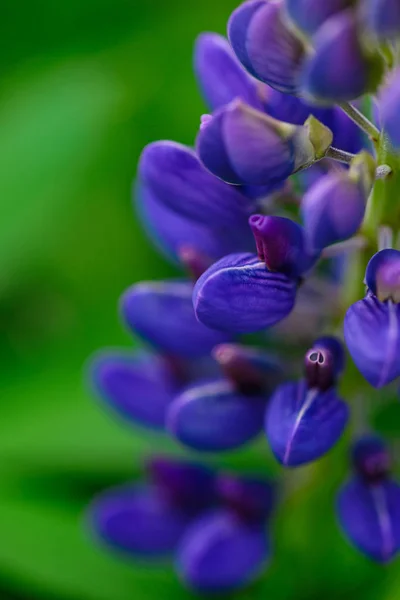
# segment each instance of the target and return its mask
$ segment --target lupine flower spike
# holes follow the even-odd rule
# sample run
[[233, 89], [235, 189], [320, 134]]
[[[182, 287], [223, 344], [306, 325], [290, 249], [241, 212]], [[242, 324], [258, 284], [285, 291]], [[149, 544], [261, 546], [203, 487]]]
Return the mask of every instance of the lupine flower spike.
[[[228, 39], [216, 33], [201, 33], [195, 41], [193, 62], [197, 82], [206, 105], [193, 148], [173, 141], [150, 141], [141, 154], [135, 186], [135, 207], [150, 239], [180, 272], [171, 280], [133, 283], [122, 295], [119, 309], [130, 334], [146, 348], [133, 351], [114, 349], [102, 351], [92, 359], [90, 373], [91, 385], [107, 406], [128, 423], [157, 430], [184, 450], [215, 454], [237, 450], [257, 439], [268, 446], [279, 465], [289, 470], [322, 459], [342, 440], [352, 408], [352, 398], [341, 399], [355, 389], [361, 397], [367, 383], [380, 390], [400, 376], [400, 255], [399, 244], [400, 137], [399, 0], [248, 0], [235, 9], [227, 24]], [[193, 593], [229, 594], [256, 580], [272, 558], [269, 526], [275, 501], [274, 485], [257, 477], [229, 474], [181, 459], [151, 458], [140, 480], [101, 493], [89, 510], [89, 522], [97, 541], [127, 557], [168, 558], [181, 582]], [[336, 510], [343, 533], [355, 547], [378, 563], [392, 560], [400, 550], [400, 487], [391, 479], [388, 452], [383, 441], [370, 435], [357, 441], [351, 450], [354, 475], [339, 491]], [[348, 351], [360, 374], [346, 367], [342, 330]], [[378, 399], [387, 402], [383, 388]]]

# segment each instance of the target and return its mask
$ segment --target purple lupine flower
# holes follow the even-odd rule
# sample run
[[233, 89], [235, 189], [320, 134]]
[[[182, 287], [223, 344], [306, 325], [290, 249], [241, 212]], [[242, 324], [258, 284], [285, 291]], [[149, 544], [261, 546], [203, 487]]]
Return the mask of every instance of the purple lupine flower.
[[[313, 348], [307, 353], [305, 361], [305, 379], [298, 382], [284, 384], [277, 389], [270, 399], [266, 413], [265, 422], [265, 430], [268, 441], [275, 456], [282, 465], [289, 467], [294, 467], [314, 461], [324, 455], [339, 440], [348, 421], [348, 409], [346, 405], [339, 397], [335, 388], [337, 370], [343, 358], [323, 346], [317, 340], [317, 346]], [[331, 345], [338, 344], [336, 339]]]
[[354, 0], [324, 0], [322, 3], [321, 0], [285, 0], [285, 7], [287, 14], [296, 27], [309, 35], [315, 34], [320, 27], [328, 18], [350, 6]]
[[400, 35], [400, 6], [398, 0], [365, 0], [360, 7], [369, 31], [375, 35], [379, 39], [384, 41], [389, 40], [397, 41]]
[[226, 344], [216, 347], [214, 355], [219, 364], [225, 377], [198, 383], [190, 386], [174, 399], [167, 411], [167, 427], [171, 434], [183, 444], [196, 450], [212, 452], [228, 450], [242, 446], [257, 436], [262, 430], [265, 407], [271, 392], [282, 374], [276, 361], [256, 350], [238, 346]]
[[304, 195], [301, 206], [305, 234], [310, 247], [316, 251], [334, 243], [348, 239], [357, 233], [363, 221], [367, 201], [374, 182], [375, 172], [375, 161], [368, 153], [363, 152], [355, 158], [349, 171], [335, 172], [330, 173], [319, 179]]
[[122, 552], [140, 556], [152, 556], [157, 557], [167, 555], [174, 551], [186, 528], [190, 521], [190, 515], [176, 506], [156, 488], [151, 486], [136, 486], [126, 485], [107, 491], [96, 499], [91, 508], [91, 524], [97, 536], [110, 547]]
[[270, 543], [263, 525], [248, 525], [238, 520], [235, 515], [227, 511], [221, 510], [206, 514], [196, 521], [186, 530], [185, 535], [179, 545], [176, 566], [178, 573], [183, 581], [189, 588], [208, 593], [228, 592], [245, 586], [258, 576], [265, 567], [270, 553]]
[[190, 525], [178, 547], [176, 566], [181, 578], [190, 588], [207, 593], [229, 592], [243, 587], [256, 578], [266, 566], [271, 553], [269, 537], [265, 525], [271, 514], [275, 498], [274, 486], [269, 481], [234, 476], [230, 474], [220, 474], [217, 479], [217, 494], [224, 507], [206, 513]]
[[233, 49], [241, 62], [250, 73], [263, 82], [280, 91], [291, 94], [296, 94], [299, 90], [299, 77], [304, 54], [304, 48], [303, 44], [286, 25], [282, 0], [275, 2], [268, 2], [264, 0], [251, 0], [246, 2], [233, 12], [228, 24], [228, 35]]
[[193, 298], [195, 312], [198, 319], [207, 326], [225, 331], [243, 333], [257, 331], [274, 325], [286, 317], [293, 310], [300, 275], [311, 267], [317, 257], [306, 254], [303, 235], [300, 227], [286, 218], [255, 215], [251, 218], [252, 229], [255, 236], [259, 255], [245, 254], [231, 254], [216, 263], [201, 276], [194, 287]]
[[141, 221], [151, 239], [158, 249], [176, 262], [182, 262], [181, 250], [192, 246], [198, 252], [211, 259], [216, 260], [236, 250], [251, 251], [254, 247], [254, 241], [247, 225], [247, 215], [242, 219], [238, 219], [236, 226], [228, 225], [222, 220], [214, 219], [212, 225], [178, 212], [170, 208], [167, 202], [161, 200], [146, 186], [139, 184], [136, 188], [135, 199]]
[[90, 525], [96, 536], [113, 549], [132, 555], [157, 558], [169, 555], [175, 550], [187, 527], [196, 515], [214, 505], [216, 500], [214, 474], [201, 465], [159, 457], [150, 461], [148, 469], [153, 483], [126, 484], [107, 491], [96, 498], [89, 510]]
[[193, 285], [188, 281], [169, 281], [167, 282], [142, 282], [131, 287], [124, 294], [121, 300], [121, 308], [124, 319], [131, 330], [158, 349], [168, 354], [191, 358], [198, 358], [208, 355], [215, 345], [229, 340], [229, 335], [209, 329], [197, 321], [193, 312], [192, 297]]
[[194, 59], [194, 70], [204, 98], [208, 105], [213, 111], [229, 103], [236, 98], [240, 98], [247, 104], [262, 111], [262, 101], [257, 82], [245, 71], [233, 52], [229, 43], [224, 37], [214, 33], [203, 33], [196, 40]]
[[382, 72], [382, 66], [381, 61], [377, 55], [369, 55], [363, 48], [360, 39], [356, 19], [353, 11], [349, 9], [341, 12], [327, 20], [318, 31], [314, 39], [315, 53], [311, 55], [304, 64], [301, 77], [303, 93], [308, 97], [315, 99], [323, 103], [331, 104], [352, 100], [376, 88], [381, 78]]
[[382, 441], [374, 437], [366, 437], [357, 442], [353, 450], [353, 459], [356, 475], [345, 484], [340, 491], [337, 502], [337, 511], [340, 524], [344, 534], [354, 546], [373, 560], [380, 562], [386, 562], [392, 559], [400, 550], [400, 486], [391, 479], [389, 473], [390, 463], [388, 453]]
[[240, 447], [257, 436], [261, 432], [263, 419], [267, 398], [261, 394], [248, 396], [238, 392], [230, 382], [224, 379], [218, 379], [191, 386], [174, 399], [168, 408], [166, 424], [168, 431], [184, 445], [199, 451], [210, 452], [219, 452]]
[[118, 351], [108, 351], [100, 354], [93, 359], [91, 365], [91, 379], [95, 390], [106, 403], [121, 416], [130, 421], [142, 425], [158, 429], [164, 428], [165, 422], [166, 410], [181, 387], [180, 383], [165, 361], [156, 355], [125, 353]]
[[264, 263], [255, 254], [230, 254], [216, 263], [201, 276], [194, 287], [193, 296], [194, 310], [199, 321], [212, 328], [227, 332], [246, 333], [257, 331], [274, 325], [286, 317], [293, 309], [295, 302], [298, 282], [281, 273], [269, 272]]
[[296, 126], [276, 120], [261, 112], [253, 109], [238, 99], [220, 109], [202, 125], [197, 140], [197, 149], [200, 159], [208, 170], [219, 178], [232, 184], [273, 185], [285, 180], [294, 172], [323, 157], [332, 142], [332, 133], [312, 117], [302, 126]]
[[208, 224], [215, 222], [216, 227], [236, 228], [241, 226], [254, 210], [254, 203], [241, 193], [237, 187], [228, 185], [212, 176], [201, 164], [194, 151], [183, 145], [167, 141], [161, 141], [150, 144], [143, 150], [139, 166], [139, 173], [140, 181], [156, 196], [158, 200], [179, 214], [190, 218], [199, 223]]
[[382, 250], [373, 257], [367, 267], [366, 280], [368, 287], [368, 292], [365, 298], [352, 305], [347, 311], [344, 323], [344, 334], [348, 349], [357, 367], [370, 384], [377, 388], [383, 387], [400, 376], [400, 310], [399, 302], [400, 266], [400, 252], [395, 250]]
[[400, 114], [398, 109], [400, 101], [400, 67], [394, 71], [389, 80], [380, 93], [379, 102], [379, 110], [381, 122], [393, 145], [396, 149], [400, 148]]

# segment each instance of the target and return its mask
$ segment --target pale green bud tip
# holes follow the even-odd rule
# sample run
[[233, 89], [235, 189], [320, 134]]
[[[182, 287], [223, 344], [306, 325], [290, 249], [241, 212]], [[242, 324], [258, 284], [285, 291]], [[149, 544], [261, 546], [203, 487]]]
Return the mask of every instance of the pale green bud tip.
[[371, 190], [375, 179], [376, 167], [376, 162], [372, 155], [366, 151], [362, 151], [354, 157], [350, 165], [349, 176], [355, 183], [361, 183], [367, 195]]
[[308, 132], [308, 138], [314, 149], [316, 159], [320, 159], [324, 157], [328, 149], [332, 145], [333, 135], [332, 131], [312, 115], [310, 115], [304, 125]]

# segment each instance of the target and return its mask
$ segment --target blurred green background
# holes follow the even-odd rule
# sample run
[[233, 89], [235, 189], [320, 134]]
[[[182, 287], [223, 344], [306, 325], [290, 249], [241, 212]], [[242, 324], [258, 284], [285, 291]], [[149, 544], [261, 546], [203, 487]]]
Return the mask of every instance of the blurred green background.
[[[131, 211], [131, 186], [141, 148], [152, 139], [168, 138], [191, 144], [203, 106], [190, 68], [194, 36], [203, 29], [224, 32], [228, 15], [237, 4], [235, 0], [188, 2], [181, 0], [70, 0], [66, 2], [21, 0], [3, 5], [0, 26], [2, 42], [0, 108], [0, 356], [0, 599], [152, 600], [192, 598], [176, 580], [171, 568], [124, 563], [96, 547], [84, 525], [84, 510], [94, 493], [116, 482], [139, 476], [141, 459], [150, 449], [168, 447], [167, 442], [130, 429], [100, 409], [84, 385], [84, 362], [98, 347], [133, 344], [119, 323], [116, 307], [120, 293], [133, 281], [165, 277], [174, 272], [150, 245]], [[343, 446], [311, 470], [305, 469], [283, 482], [293, 491], [278, 510], [274, 524], [274, 560], [262, 580], [236, 597], [244, 599], [301, 600], [349, 598], [389, 600], [400, 598], [400, 569], [397, 562], [389, 567], [375, 567], [346, 544], [336, 526], [333, 509], [335, 491], [346, 473]], [[224, 460], [232, 466], [270, 471], [274, 468], [263, 443]], [[390, 409], [379, 416], [381, 425], [397, 432]]]

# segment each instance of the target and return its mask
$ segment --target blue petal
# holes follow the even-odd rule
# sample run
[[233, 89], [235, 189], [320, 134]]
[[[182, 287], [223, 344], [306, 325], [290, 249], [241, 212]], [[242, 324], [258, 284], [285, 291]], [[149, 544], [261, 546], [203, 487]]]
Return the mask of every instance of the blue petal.
[[290, 94], [296, 94], [299, 90], [298, 86], [299, 82], [300, 67], [304, 57], [304, 45], [286, 25], [283, 10], [282, 3], [268, 3], [255, 13], [250, 22], [247, 31], [246, 48], [248, 57], [253, 71], [258, 79], [278, 90]]
[[183, 539], [179, 545], [176, 564], [181, 578], [190, 588], [198, 592], [217, 593], [232, 591], [245, 586], [258, 576], [265, 567], [270, 554], [270, 545], [263, 526], [249, 527], [237, 520], [235, 516], [226, 511], [216, 511], [205, 515], [198, 519], [188, 528]]
[[294, 278], [301, 276], [313, 266], [318, 257], [319, 253], [308, 254], [306, 250], [305, 238], [303, 228], [292, 220], [285, 217], [273, 216], [267, 216], [257, 214], [250, 216], [249, 223], [256, 241], [257, 252], [260, 260], [264, 261], [268, 269], [272, 272], [280, 272]]
[[371, 558], [379, 562], [388, 562], [400, 549], [400, 486], [389, 480], [379, 485], [367, 485], [356, 477], [343, 486], [338, 497], [337, 510], [340, 523], [344, 533], [359, 550]]
[[400, 307], [391, 302], [381, 303], [374, 295], [369, 295], [364, 299], [357, 302], [348, 309], [344, 323], [344, 334], [347, 347], [357, 367], [371, 385], [378, 388], [388, 384], [400, 375]]
[[295, 169], [295, 148], [293, 142], [278, 131], [279, 124], [261, 112], [253, 109], [236, 99], [235, 101], [219, 110], [200, 130], [197, 140], [197, 150], [200, 158], [208, 170], [218, 177], [230, 183], [257, 186], [272, 185], [287, 179]]
[[216, 263], [201, 276], [194, 287], [193, 300], [197, 318], [208, 327], [238, 333], [247, 333], [257, 331], [274, 325], [289, 315], [294, 306], [297, 288], [297, 283], [283, 274], [269, 272], [266, 267], [254, 254], [232, 254], [222, 259]]
[[255, 108], [262, 109], [262, 103], [257, 91], [256, 83], [246, 72], [238, 61], [228, 41], [223, 36], [213, 33], [203, 33], [196, 40], [194, 60], [194, 69], [204, 97], [210, 108], [214, 110], [230, 102], [238, 97]]
[[179, 388], [178, 384], [164, 362], [156, 356], [127, 354], [120, 351], [109, 351], [101, 354], [94, 358], [91, 365], [91, 376], [95, 389], [112, 408], [129, 421], [154, 428], [164, 428], [166, 411], [177, 392]]
[[226, 115], [226, 107], [224, 107], [216, 112], [210, 120], [200, 129], [196, 142], [196, 149], [200, 159], [205, 167], [215, 176], [229, 183], [238, 185], [248, 183], [241, 178], [232, 165], [229, 154], [229, 149], [227, 148], [224, 136], [224, 122]]
[[134, 285], [126, 291], [121, 300], [121, 306], [124, 319], [132, 330], [153, 345], [164, 352], [186, 358], [195, 358], [205, 356], [210, 353], [214, 346], [230, 340], [229, 335], [209, 329], [197, 321], [194, 314], [192, 302], [192, 284], [188, 282], [169, 281], [171, 282], [144, 282]]
[[390, 74], [390, 79], [386, 86], [383, 87], [379, 100], [379, 106], [381, 121], [383, 127], [390, 138], [391, 142], [396, 149], [400, 148], [400, 113], [399, 109], [400, 101], [400, 67]]
[[231, 45], [239, 60], [251, 74], [257, 77], [248, 55], [246, 41], [247, 43], [247, 33], [250, 23], [254, 16], [265, 4], [265, 0], [251, 0], [240, 5], [232, 14], [228, 23], [228, 35]]
[[338, 12], [346, 8], [351, 4], [352, 0], [286, 0], [285, 6], [288, 14], [291, 19], [297, 27], [312, 36], [328, 18]]
[[272, 450], [278, 461], [285, 466], [294, 467], [314, 461], [322, 456], [331, 449], [341, 436], [348, 420], [348, 409], [346, 405], [337, 395], [336, 391], [332, 389], [323, 392], [313, 389], [308, 389], [305, 382], [301, 381], [297, 383], [288, 383], [281, 386], [275, 391], [268, 404], [265, 422], [266, 435]]
[[254, 207], [254, 203], [238, 190], [235, 186], [231, 186], [215, 178], [205, 169], [194, 152], [189, 148], [177, 143], [166, 141], [158, 141], [150, 144], [143, 150], [139, 166], [140, 180], [157, 196], [158, 200], [179, 214], [187, 217], [199, 223], [209, 224], [213, 222], [214, 228], [225, 227], [237, 227], [250, 215]]
[[90, 525], [98, 537], [110, 547], [128, 554], [150, 557], [161, 557], [169, 554], [174, 551], [183, 535], [189, 522], [189, 515], [179, 509], [155, 488], [150, 486], [131, 486], [125, 485], [108, 491], [96, 498], [89, 510]]
[[[400, 251], [398, 250], [388, 248], [377, 252], [370, 260], [366, 269], [365, 282], [371, 292], [377, 296], [381, 293], [385, 296], [384, 292], [386, 291], [390, 292], [390, 281], [388, 281], [386, 277], [382, 278], [385, 273], [385, 270], [388, 275], [397, 275], [393, 278], [392, 287], [394, 288], [399, 285], [400, 265]], [[385, 289], [382, 289], [382, 283]]]
[[142, 184], [137, 186], [136, 200], [140, 217], [147, 232], [159, 248], [175, 260], [179, 260], [179, 252], [186, 247], [194, 248], [202, 254], [215, 260], [235, 251], [252, 251], [255, 246], [253, 237], [247, 223], [247, 219], [239, 220], [235, 226], [225, 224], [217, 220], [207, 223], [186, 216], [172, 210], [161, 201], [157, 197], [147, 186]]
[[223, 137], [231, 165], [244, 183], [252, 185], [264, 185], [283, 181], [291, 175], [295, 166], [295, 149], [293, 141], [279, 133], [272, 119], [260, 112], [250, 108], [238, 101], [227, 107], [223, 123]]
[[398, 0], [369, 0], [362, 5], [367, 24], [371, 32], [375, 34], [380, 39], [397, 41], [400, 34], [400, 5]]
[[331, 244], [345, 240], [356, 234], [360, 227], [364, 217], [367, 198], [363, 192], [361, 185], [351, 180], [346, 172], [329, 174], [318, 180], [305, 195], [302, 200], [301, 209], [306, 237], [311, 248], [320, 250]]
[[367, 91], [369, 83], [369, 63], [363, 54], [358, 35], [358, 26], [352, 11], [344, 11], [330, 18], [319, 30], [314, 40], [315, 52], [304, 65], [302, 77], [303, 85], [303, 92], [307, 95], [323, 101], [332, 103], [349, 101], [362, 95]]
[[167, 416], [167, 428], [181, 443], [196, 450], [213, 452], [233, 449], [241, 446], [259, 434], [262, 429], [264, 411], [267, 398], [260, 396], [247, 397], [235, 391], [234, 387], [226, 380], [220, 379], [190, 387], [175, 399], [169, 409]]

